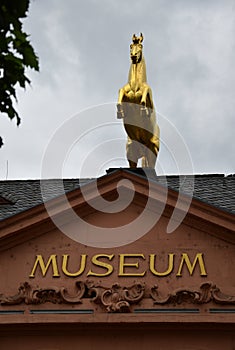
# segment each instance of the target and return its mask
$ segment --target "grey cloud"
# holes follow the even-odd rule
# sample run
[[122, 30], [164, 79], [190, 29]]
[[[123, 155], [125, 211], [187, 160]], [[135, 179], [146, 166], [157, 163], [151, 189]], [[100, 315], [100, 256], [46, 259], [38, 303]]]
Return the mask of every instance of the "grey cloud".
[[[36, 0], [31, 3], [31, 8], [25, 26], [39, 55], [41, 63], [41, 73], [37, 75], [30, 73], [33, 89], [26, 92], [23, 98], [19, 99], [19, 108], [24, 117], [20, 133], [15, 133], [23, 153], [27, 155], [24, 167], [29, 176], [39, 177], [38, 169], [31, 172], [30, 158], [37, 168], [46, 143], [59, 125], [73, 114], [85, 107], [116, 100], [119, 88], [126, 83], [129, 69], [129, 46], [133, 32], [143, 32], [145, 37], [144, 42], [144, 50], [147, 66], [148, 80], [152, 89], [157, 110], [173, 122], [185, 140], [191, 152], [196, 172], [234, 172], [234, 145], [233, 141], [235, 96], [235, 75], [234, 71], [235, 49], [235, 26], [234, 1], [218, 1], [156, 0], [140, 1], [88, 0], [84, 1], [70, 0], [69, 4], [64, 0]], [[176, 171], [168, 163], [168, 156], [162, 148], [159, 159], [168, 173]], [[14, 146], [4, 148], [4, 156], [14, 163]], [[9, 176], [16, 177], [23, 172], [16, 166]], [[11, 143], [11, 127], [7, 128], [7, 142]], [[164, 127], [161, 132], [163, 138], [168, 134]], [[36, 153], [29, 145], [35, 144]]]

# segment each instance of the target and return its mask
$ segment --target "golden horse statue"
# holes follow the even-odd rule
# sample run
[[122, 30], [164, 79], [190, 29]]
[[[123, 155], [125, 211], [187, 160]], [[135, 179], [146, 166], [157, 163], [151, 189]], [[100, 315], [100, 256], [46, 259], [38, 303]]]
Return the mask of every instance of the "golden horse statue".
[[127, 145], [127, 157], [130, 167], [137, 168], [138, 159], [142, 157], [142, 167], [155, 168], [156, 161], [159, 150], [159, 128], [156, 122], [156, 115], [154, 107], [151, 88], [147, 83], [146, 68], [142, 50], [143, 48], [142, 44], [143, 38], [142, 32], [138, 38], [134, 33], [130, 47], [130, 52], [131, 64], [129, 74], [128, 83], [123, 87], [119, 91], [117, 107], [117, 118], [123, 118], [124, 126], [128, 136]]

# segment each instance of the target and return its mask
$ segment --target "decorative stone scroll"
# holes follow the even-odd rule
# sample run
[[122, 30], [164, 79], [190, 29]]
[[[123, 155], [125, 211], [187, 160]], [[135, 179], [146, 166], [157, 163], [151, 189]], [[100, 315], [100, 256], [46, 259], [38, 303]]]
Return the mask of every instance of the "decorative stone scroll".
[[88, 281], [87, 285], [89, 286], [89, 295], [93, 296], [92, 301], [105, 307], [106, 311], [111, 312], [130, 312], [130, 304], [138, 304], [141, 299], [143, 299], [145, 292], [145, 287], [143, 283], [135, 283], [129, 287], [122, 287], [117, 283], [113, 284], [111, 288], [108, 289], [98, 285], [93, 284], [93, 282], [89, 283]]
[[86, 290], [86, 286], [84, 282], [79, 281], [75, 282], [76, 292], [73, 296], [68, 293], [66, 288], [59, 288], [55, 287], [51, 288], [34, 288], [27, 282], [22, 283], [19, 288], [17, 294], [13, 296], [6, 296], [0, 293], [0, 305], [15, 305], [24, 303], [27, 304], [43, 304], [49, 302], [56, 304], [67, 303], [73, 303], [77, 304], [82, 303], [81, 298], [83, 298]]
[[0, 293], [0, 305], [36, 304], [54, 303], [55, 304], [81, 304], [86, 299], [100, 306], [102, 310], [112, 313], [122, 312], [126, 313], [131, 311], [133, 305], [138, 305], [141, 300], [146, 299], [153, 299], [154, 305], [181, 304], [203, 304], [213, 302], [218, 304], [235, 305], [235, 296], [227, 295], [221, 292], [219, 288], [211, 282], [202, 283], [198, 290], [188, 289], [180, 289], [176, 290], [164, 297], [161, 296], [156, 285], [151, 288], [147, 288], [144, 283], [136, 282], [129, 287], [124, 287], [117, 283], [114, 284], [110, 287], [105, 287], [98, 283], [91, 281], [75, 281], [75, 291], [72, 295], [65, 287], [42, 288], [35, 288], [27, 282], [21, 284], [16, 295], [12, 296], [7, 296]]
[[162, 305], [167, 304], [180, 304], [184, 303], [203, 304], [208, 303], [213, 301], [218, 304], [235, 304], [235, 296], [230, 296], [223, 293], [220, 290], [216, 285], [211, 282], [206, 282], [200, 285], [199, 290], [183, 289], [179, 289], [169, 294], [163, 298], [159, 296], [158, 287], [159, 286], [155, 286], [151, 288], [151, 294], [150, 292], [151, 298], [154, 300], [154, 304], [158, 304]]
[[104, 287], [91, 281], [82, 282], [82, 281], [75, 282], [76, 292], [74, 295], [69, 294], [66, 288], [42, 288], [44, 289], [34, 288], [27, 282], [21, 284], [16, 295], [12, 296], [6, 296], [0, 293], [0, 305], [32, 304], [42, 304], [49, 302], [56, 304], [68, 303], [69, 304], [78, 304], [82, 303], [82, 299], [90, 299], [90, 301], [100, 305], [108, 312], [130, 312], [130, 304], [137, 304], [144, 296], [145, 291], [144, 284], [140, 283], [135, 283], [129, 287], [122, 287], [117, 283], [113, 284], [111, 288]]

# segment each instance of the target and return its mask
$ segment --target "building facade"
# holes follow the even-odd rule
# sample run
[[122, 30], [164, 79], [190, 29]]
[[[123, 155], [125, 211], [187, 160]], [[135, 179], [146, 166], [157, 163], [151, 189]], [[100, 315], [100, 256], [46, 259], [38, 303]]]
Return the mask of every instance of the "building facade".
[[[186, 176], [182, 182], [178, 177], [147, 177], [137, 171], [119, 169], [96, 180], [65, 180], [63, 184], [66, 196], [60, 190], [62, 183], [58, 180], [1, 181], [0, 186], [0, 349], [44, 350], [81, 349], [118, 349], [132, 347], [136, 349], [174, 349], [178, 350], [235, 349], [235, 276], [233, 267], [235, 256], [235, 204], [233, 198], [235, 187], [235, 178], [216, 175]], [[194, 186], [193, 197], [189, 196]]]

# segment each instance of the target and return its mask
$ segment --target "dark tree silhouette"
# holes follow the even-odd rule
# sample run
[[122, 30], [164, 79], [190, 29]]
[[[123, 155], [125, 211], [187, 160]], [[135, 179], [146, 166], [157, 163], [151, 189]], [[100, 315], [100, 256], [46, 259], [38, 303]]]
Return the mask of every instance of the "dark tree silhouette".
[[[11, 119], [17, 118], [15, 119], [18, 126], [21, 121], [20, 117], [13, 105], [13, 99], [17, 100], [16, 95], [16, 89], [17, 83], [21, 88], [26, 88], [26, 83], [30, 83], [29, 79], [25, 74], [25, 70], [29, 67], [39, 72], [39, 65], [38, 58], [35, 53], [33, 48], [30, 43], [29, 39], [29, 35], [24, 32], [22, 28], [22, 18], [26, 18], [29, 7], [30, 0], [0, 0], [0, 113], [6, 115]], [[3, 140], [0, 136], [0, 148], [3, 144]]]

